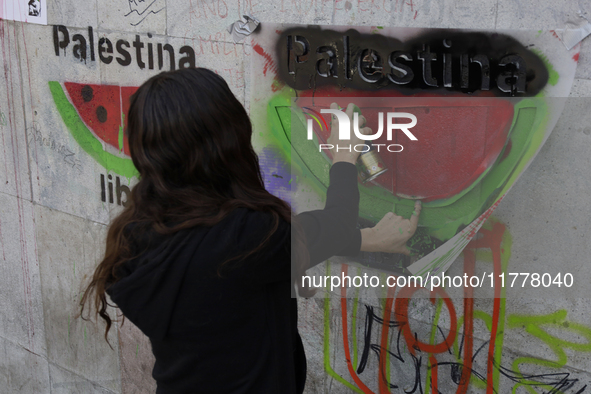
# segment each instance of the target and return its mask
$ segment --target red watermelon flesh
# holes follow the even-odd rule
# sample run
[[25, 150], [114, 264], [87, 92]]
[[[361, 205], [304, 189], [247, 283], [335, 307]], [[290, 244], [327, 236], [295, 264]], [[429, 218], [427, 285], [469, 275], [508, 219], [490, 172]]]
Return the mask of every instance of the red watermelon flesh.
[[[376, 183], [402, 198], [416, 198], [428, 201], [452, 197], [469, 187], [495, 162], [506, 143], [513, 116], [513, 105], [507, 101], [495, 98], [445, 98], [427, 97], [417, 98], [416, 96], [411, 99], [398, 97], [387, 99], [388, 106], [372, 107], [360, 105], [360, 109], [367, 120], [367, 125], [375, 132], [378, 128], [378, 113], [382, 111], [384, 120], [384, 130], [382, 136], [373, 144], [401, 144], [404, 148], [402, 153], [390, 153], [382, 146], [379, 154], [389, 170], [375, 179]], [[392, 141], [388, 141], [386, 133], [387, 112], [406, 112], [414, 114], [417, 118], [417, 125], [408, 130], [419, 139], [412, 142], [401, 130], [396, 130]], [[336, 99], [329, 97], [315, 97], [313, 109], [318, 112], [323, 108], [327, 108]], [[331, 132], [325, 128], [314, 127], [321, 141], [326, 141]], [[409, 118], [396, 119], [396, 123], [409, 123]], [[323, 115], [326, 122], [330, 125], [330, 115]], [[348, 103], [339, 103], [342, 107]]]
[[[122, 124], [122, 114], [127, 114], [129, 106], [129, 98], [138, 87], [121, 87], [117, 85], [108, 85], [82, 84], [69, 82], [65, 82], [64, 85], [70, 97], [72, 103], [77, 110], [81, 118], [93, 133], [101, 140], [119, 150], [119, 135]], [[124, 136], [123, 141], [123, 152], [129, 157], [129, 149], [127, 140]], [[126, 126], [126, 118], [123, 125]]]

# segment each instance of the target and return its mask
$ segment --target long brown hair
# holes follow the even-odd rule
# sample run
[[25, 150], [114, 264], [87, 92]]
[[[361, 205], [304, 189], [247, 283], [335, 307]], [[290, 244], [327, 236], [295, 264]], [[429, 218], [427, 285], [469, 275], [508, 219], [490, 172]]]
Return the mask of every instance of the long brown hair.
[[[242, 259], [259, 251], [277, 229], [280, 219], [291, 223], [291, 210], [288, 204], [265, 190], [258, 160], [251, 143], [252, 127], [246, 111], [230, 90], [224, 79], [208, 69], [194, 68], [161, 73], [147, 80], [130, 99], [127, 133], [132, 160], [139, 173], [139, 181], [132, 189], [126, 207], [112, 222], [107, 233], [105, 256], [96, 269], [81, 299], [81, 313], [87, 301], [96, 309], [96, 313], [106, 322], [105, 339], [112, 324], [107, 308], [106, 289], [118, 280], [118, 269], [125, 262], [133, 258], [132, 242], [150, 232], [169, 234], [194, 226], [213, 226], [238, 207], [267, 212], [273, 216], [274, 224], [264, 242], [238, 258]], [[300, 253], [299, 260], [306, 260], [306, 253]]]

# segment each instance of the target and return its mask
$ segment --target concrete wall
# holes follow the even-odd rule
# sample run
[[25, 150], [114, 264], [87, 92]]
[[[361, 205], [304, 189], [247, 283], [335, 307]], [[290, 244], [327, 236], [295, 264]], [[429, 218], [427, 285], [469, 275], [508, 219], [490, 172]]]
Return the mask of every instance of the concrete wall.
[[[171, 45], [177, 67], [192, 57], [188, 46], [194, 51], [195, 65], [217, 69], [248, 109], [259, 105], [250, 101], [252, 86], [251, 60], [256, 54], [249, 39], [236, 45], [225, 29], [246, 12], [266, 23], [280, 23], [494, 29], [523, 28], [548, 31], [562, 28], [581, 11], [590, 18], [591, 5], [571, 0], [537, 2], [514, 0], [479, 1], [379, 0], [355, 1], [157, 0], [153, 3], [130, 0], [55, 0], [48, 5], [48, 27], [0, 20], [4, 77], [0, 79], [0, 387], [1, 393], [139, 393], [155, 390], [150, 376], [152, 360], [148, 341], [128, 321], [110, 332], [111, 349], [102, 337], [103, 326], [76, 318], [82, 284], [101, 256], [107, 224], [125, 199], [125, 186], [134, 182], [126, 155], [120, 152], [118, 136], [105, 128], [101, 143], [84, 131], [84, 124], [100, 131], [104, 120], [121, 122], [110, 117], [113, 111], [121, 111], [130, 89], [158, 72], [158, 44]], [[427, 299], [405, 300], [404, 296], [380, 300], [359, 296], [344, 301], [318, 298], [300, 301], [300, 326], [309, 360], [308, 393], [429, 392], [436, 382], [440, 392], [511, 393], [544, 392], [591, 393], [591, 311], [586, 293], [565, 294], [550, 290], [537, 298], [511, 297], [505, 301], [477, 298], [472, 301], [455, 298], [433, 304]], [[588, 283], [590, 217], [591, 167], [591, 53], [588, 40], [583, 41], [572, 91], [557, 125], [533, 163], [502, 202], [486, 226], [481, 243], [471, 245], [452, 269], [460, 272], [465, 265], [503, 264], [511, 272], [574, 272], [576, 280]], [[91, 50], [104, 37], [113, 43], [129, 42], [130, 65], [99, 59], [110, 54]], [[87, 85], [92, 87], [91, 99], [78, 102], [87, 118], [80, 119], [65, 97]], [[456, 317], [460, 323], [449, 344], [442, 339], [455, 329], [449, 325]], [[411, 326], [418, 342], [403, 337], [402, 326]], [[132, 42], [139, 40], [144, 45], [140, 62]], [[366, 368], [358, 368], [365, 348], [368, 353]], [[65, 30], [71, 42], [64, 48], [53, 44], [65, 41]], [[149, 45], [154, 52], [154, 64], [150, 68]], [[168, 69], [168, 56], [163, 56], [163, 69]], [[443, 343], [434, 350], [427, 343]], [[367, 331], [366, 321], [375, 322]], [[462, 365], [470, 366], [462, 376]]]

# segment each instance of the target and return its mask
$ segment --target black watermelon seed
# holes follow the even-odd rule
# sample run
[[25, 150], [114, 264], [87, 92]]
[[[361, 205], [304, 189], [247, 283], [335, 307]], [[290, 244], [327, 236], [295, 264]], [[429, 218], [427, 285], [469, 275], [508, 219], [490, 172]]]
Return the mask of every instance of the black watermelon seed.
[[83, 98], [84, 102], [88, 102], [92, 100], [93, 98], [93, 90], [91, 86], [87, 85], [85, 85], [82, 89], [81, 93]]
[[99, 122], [103, 123], [107, 121], [107, 110], [102, 106], [98, 106], [96, 110], [96, 114], [99, 121]]

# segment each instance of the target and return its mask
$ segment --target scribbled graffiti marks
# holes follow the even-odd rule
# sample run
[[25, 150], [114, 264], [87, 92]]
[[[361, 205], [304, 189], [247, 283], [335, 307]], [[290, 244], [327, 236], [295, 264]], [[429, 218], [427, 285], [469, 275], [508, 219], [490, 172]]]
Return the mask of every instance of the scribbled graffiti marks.
[[128, 0], [130, 11], [124, 15], [124, 16], [130, 20], [130, 25], [136, 26], [143, 22], [150, 14], [157, 14], [165, 9], [165, 4], [164, 0]]
[[[588, 379], [570, 368], [577, 358], [570, 359], [567, 350], [583, 353], [591, 352], [591, 327], [568, 319], [568, 311], [563, 309], [542, 315], [516, 314], [506, 315], [505, 295], [499, 282], [496, 288], [501, 290], [494, 299], [491, 311], [476, 309], [472, 292], [467, 292], [463, 301], [463, 315], [461, 309], [462, 302], [454, 302], [441, 287], [430, 300], [414, 298], [416, 288], [402, 288], [396, 295], [392, 292], [380, 307], [366, 305], [358, 298], [341, 298], [341, 321], [344, 358], [352, 382], [334, 374], [329, 358], [325, 358], [325, 369], [341, 383], [362, 393], [376, 392], [369, 387], [377, 383], [381, 394], [400, 387], [406, 393], [467, 393], [470, 385], [483, 390], [488, 394], [526, 392], [530, 394], [543, 393], [581, 394], [589, 392]], [[493, 219], [479, 231], [481, 237], [471, 241], [464, 251], [464, 273], [474, 274], [476, 259], [475, 252], [490, 250], [492, 263], [496, 272], [507, 272], [512, 241], [505, 225]], [[541, 357], [524, 354], [520, 350], [504, 346], [505, 335], [509, 332], [513, 335], [520, 331], [523, 339], [534, 346], [545, 346], [549, 351]], [[474, 334], [477, 323], [488, 335]], [[344, 265], [340, 267], [346, 275], [348, 267]], [[326, 298], [325, 309], [331, 304]], [[375, 370], [379, 379], [375, 383]], [[347, 294], [343, 288], [341, 295]]]
[[[365, 316], [360, 316], [361, 321], [365, 320], [359, 339], [359, 362], [354, 366], [359, 378], [366, 378], [369, 383], [373, 379], [372, 370], [379, 369], [379, 377], [386, 378], [381, 384], [390, 389], [403, 388], [405, 393], [423, 393], [425, 385], [438, 388], [430, 392], [466, 392], [469, 383], [481, 388], [489, 386], [487, 379], [487, 348], [489, 341], [471, 338], [473, 342], [472, 350], [462, 356], [453, 353], [455, 349], [462, 353], [470, 334], [462, 332], [456, 334], [459, 343], [453, 343], [445, 333], [447, 328], [435, 323], [434, 328], [427, 324], [412, 330], [412, 336], [427, 336], [429, 331], [435, 331], [434, 339], [441, 345], [435, 355], [423, 351], [416, 344], [409, 346], [403, 334], [409, 323], [407, 318], [386, 320], [371, 306], [365, 305]], [[561, 368], [567, 363], [564, 356], [564, 364], [527, 357], [521, 357], [509, 352], [505, 358], [514, 360], [512, 366], [502, 365], [499, 360], [494, 360], [492, 365], [500, 375], [500, 382], [497, 387], [524, 387], [532, 394], [544, 389], [551, 393], [568, 393], [577, 394], [587, 392], [584, 378], [581, 374]], [[528, 332], [539, 322], [554, 321], [550, 317], [561, 322], [566, 318], [566, 311], [559, 311], [549, 316], [531, 317], [511, 316], [509, 320], [520, 326], [525, 325]], [[581, 351], [588, 350], [588, 344], [573, 344], [547, 334], [547, 344], [558, 350], [558, 344]], [[386, 349], [380, 340], [382, 336], [381, 330], [386, 325], [395, 331], [390, 337]], [[536, 373], [526, 373], [520, 370], [520, 364], [542, 365]], [[574, 323], [576, 329], [586, 336], [589, 332], [589, 328]], [[424, 381], [430, 370], [431, 378]], [[466, 357], [470, 357], [471, 361], [467, 364]], [[535, 323], [524, 323], [537, 319]]]
[[75, 153], [71, 151], [68, 147], [60, 143], [50, 136], [44, 136], [37, 123], [33, 123], [33, 125], [26, 130], [30, 146], [33, 142], [37, 142], [40, 146], [55, 152], [62, 156], [64, 162], [74, 169], [76, 169], [81, 175], [82, 169], [80, 160], [76, 158]]

